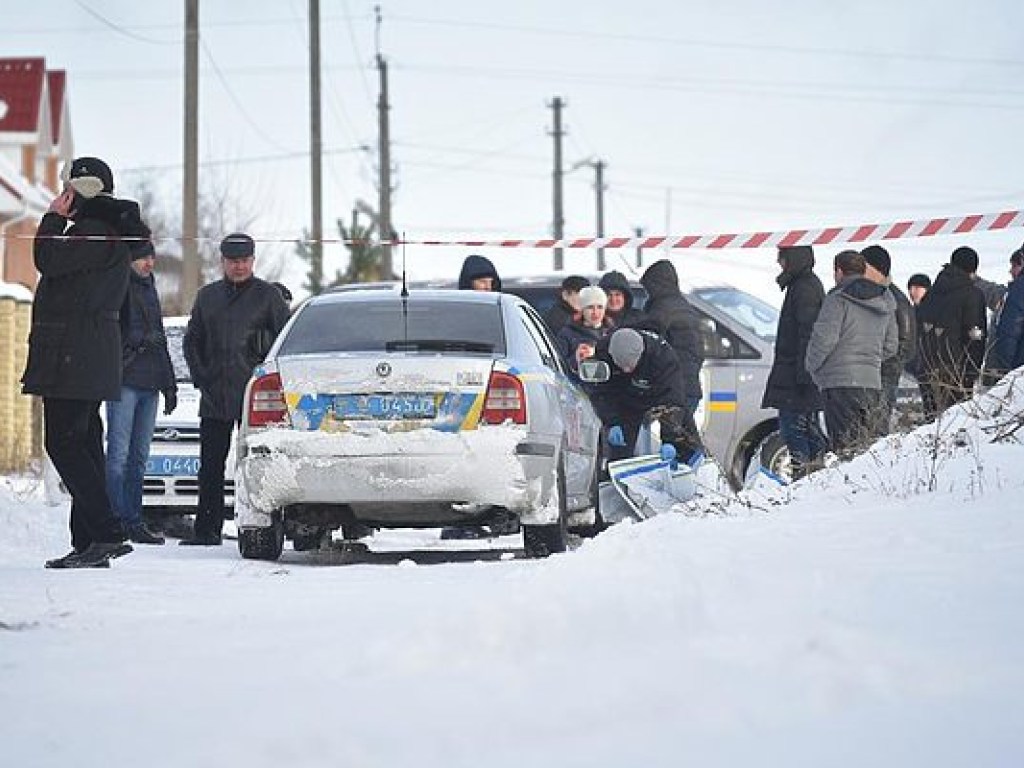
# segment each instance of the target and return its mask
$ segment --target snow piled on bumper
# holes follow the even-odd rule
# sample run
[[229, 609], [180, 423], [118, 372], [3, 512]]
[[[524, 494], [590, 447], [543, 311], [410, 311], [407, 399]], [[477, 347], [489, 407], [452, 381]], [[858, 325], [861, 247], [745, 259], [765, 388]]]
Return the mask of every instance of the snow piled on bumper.
[[538, 457], [516, 455], [516, 448], [528, 434], [519, 426], [493, 426], [483, 429], [454, 433], [425, 429], [394, 433], [376, 429], [346, 433], [303, 432], [277, 428], [245, 437], [244, 458], [238, 463], [236, 510], [241, 525], [263, 525], [271, 511], [295, 503], [356, 503], [457, 501], [472, 504], [492, 504], [520, 511], [539, 505], [545, 471], [538, 463]]

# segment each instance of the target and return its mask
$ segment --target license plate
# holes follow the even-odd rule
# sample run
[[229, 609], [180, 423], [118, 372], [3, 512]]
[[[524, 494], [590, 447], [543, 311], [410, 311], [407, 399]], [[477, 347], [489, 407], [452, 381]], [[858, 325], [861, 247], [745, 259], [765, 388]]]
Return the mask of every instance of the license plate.
[[436, 417], [436, 402], [433, 395], [396, 393], [396, 394], [348, 395], [336, 396], [334, 402], [334, 414], [337, 419], [428, 419]]
[[197, 476], [199, 471], [200, 463], [199, 457], [185, 456], [150, 456], [147, 460], [145, 474], [159, 476]]

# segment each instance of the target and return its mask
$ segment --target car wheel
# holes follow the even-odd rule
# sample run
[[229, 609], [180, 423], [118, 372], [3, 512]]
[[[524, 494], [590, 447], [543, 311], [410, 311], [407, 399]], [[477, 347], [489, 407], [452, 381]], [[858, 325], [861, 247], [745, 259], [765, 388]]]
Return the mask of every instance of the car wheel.
[[772, 474], [789, 482], [792, 478], [792, 467], [788, 449], [779, 432], [773, 431], [766, 436], [759, 444], [754, 453], [750, 469], [756, 472], [759, 468], [763, 468]]
[[555, 494], [557, 494], [558, 514], [558, 523], [546, 525], [523, 525], [524, 548], [527, 558], [543, 558], [554, 553], [566, 552], [568, 537], [567, 519], [566, 484], [564, 470], [560, 462], [556, 471]]
[[284, 528], [283, 521], [279, 513], [274, 515], [272, 524], [269, 528], [240, 529], [238, 533], [238, 545], [241, 556], [246, 559], [273, 561], [278, 560], [283, 552], [284, 542]]

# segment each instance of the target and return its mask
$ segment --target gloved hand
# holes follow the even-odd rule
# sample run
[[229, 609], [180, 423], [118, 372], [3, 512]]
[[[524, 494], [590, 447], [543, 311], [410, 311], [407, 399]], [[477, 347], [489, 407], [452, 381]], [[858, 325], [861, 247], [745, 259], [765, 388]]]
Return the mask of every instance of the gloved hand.
[[170, 389], [162, 392], [164, 403], [163, 415], [170, 415], [175, 409], [177, 405], [177, 394], [175, 389]]
[[608, 434], [608, 441], [609, 445], [617, 447], [625, 447], [626, 443], [624, 434], [622, 428], [617, 425], [610, 427]]

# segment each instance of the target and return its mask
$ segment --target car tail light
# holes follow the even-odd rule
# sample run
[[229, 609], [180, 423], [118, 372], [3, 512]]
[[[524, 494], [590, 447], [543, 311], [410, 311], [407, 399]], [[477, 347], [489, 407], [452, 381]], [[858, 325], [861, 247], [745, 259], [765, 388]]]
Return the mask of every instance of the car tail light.
[[288, 413], [283, 390], [282, 382], [279, 374], [275, 372], [261, 376], [254, 381], [250, 389], [248, 411], [248, 425], [254, 427], [275, 424], [283, 424], [288, 422]]
[[490, 377], [480, 420], [487, 424], [500, 424], [510, 421], [515, 424], [527, 424], [527, 418], [525, 392], [522, 382], [518, 377], [504, 372], [494, 371]]

